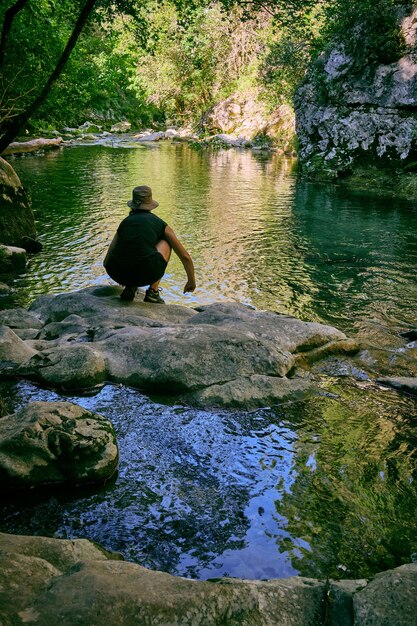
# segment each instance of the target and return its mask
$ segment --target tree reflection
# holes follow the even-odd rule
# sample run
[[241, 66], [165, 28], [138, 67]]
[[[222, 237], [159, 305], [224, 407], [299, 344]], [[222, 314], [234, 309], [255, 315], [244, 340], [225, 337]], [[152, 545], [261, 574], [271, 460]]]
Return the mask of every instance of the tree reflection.
[[[417, 435], [412, 425], [417, 418], [417, 405], [411, 398], [400, 401], [396, 394], [384, 395], [382, 403], [380, 390], [361, 390], [352, 385], [338, 383], [330, 390], [342, 394], [343, 401], [327, 397], [310, 401], [305, 404], [302, 421], [299, 427], [304, 434], [298, 439], [294, 461], [295, 478], [291, 488], [276, 503], [276, 511], [288, 520], [287, 530], [291, 536], [302, 538], [310, 548], [296, 546], [294, 542], [279, 546], [279, 550], [290, 550], [293, 565], [305, 576], [366, 577], [374, 573], [410, 561], [410, 556], [417, 548], [415, 511], [417, 458]], [[318, 435], [318, 442], [306, 435], [307, 431]]]

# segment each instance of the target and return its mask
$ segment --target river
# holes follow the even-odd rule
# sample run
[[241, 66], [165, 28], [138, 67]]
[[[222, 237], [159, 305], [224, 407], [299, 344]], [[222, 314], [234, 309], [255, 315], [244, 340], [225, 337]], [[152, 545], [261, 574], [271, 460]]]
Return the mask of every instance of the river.
[[[408, 561], [417, 550], [416, 485], [417, 469], [416, 400], [376, 386], [371, 379], [379, 373], [417, 375], [416, 346], [405, 341], [398, 333], [417, 326], [417, 205], [300, 181], [295, 177], [295, 161], [272, 154], [240, 150], [198, 151], [181, 144], [134, 145], [122, 142], [111, 146], [80, 146], [11, 161], [31, 195], [43, 252], [31, 258], [27, 271], [15, 278], [18, 304], [26, 305], [43, 293], [59, 293], [109, 281], [102, 267], [102, 258], [119, 222], [125, 217], [133, 186], [149, 183], [160, 206], [155, 212], [171, 225], [195, 260], [197, 283], [196, 294], [182, 295], [185, 275], [179, 260], [173, 257], [163, 282], [165, 301], [193, 306], [221, 300], [233, 300], [333, 325], [358, 339], [364, 347], [356, 363], [333, 362], [321, 397], [251, 412], [203, 411], [183, 407], [159, 397], [150, 398], [130, 388], [107, 385], [97, 392], [65, 397], [111, 418], [117, 432], [121, 456], [119, 475], [105, 488], [75, 492], [59, 490], [16, 497], [0, 504], [0, 530], [65, 537], [89, 537], [143, 565], [194, 578], [225, 576], [267, 578], [300, 574], [310, 576], [363, 577]], [[2, 390], [12, 410], [32, 400], [59, 399], [63, 396], [24, 381], [2, 384]]]

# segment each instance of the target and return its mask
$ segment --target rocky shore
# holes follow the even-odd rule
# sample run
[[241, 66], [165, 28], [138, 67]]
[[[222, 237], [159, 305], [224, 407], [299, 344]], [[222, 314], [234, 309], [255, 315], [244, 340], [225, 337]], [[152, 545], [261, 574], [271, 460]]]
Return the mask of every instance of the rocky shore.
[[133, 304], [120, 301], [120, 287], [103, 285], [68, 294], [41, 296], [28, 309], [11, 309], [0, 312], [0, 371], [3, 376], [24, 376], [61, 389], [81, 389], [109, 381], [133, 386], [148, 391], [179, 397], [185, 402], [196, 405], [253, 408], [308, 393], [314, 388], [314, 383], [305, 368], [310, 363], [336, 353], [351, 353], [358, 350], [357, 344], [335, 328], [317, 323], [308, 323], [286, 315], [256, 310], [237, 303], [219, 303], [193, 309], [176, 305], [155, 306], [144, 303], [139, 294]]
[[0, 534], [0, 616], [5, 624], [22, 624], [79, 626], [111, 624], [115, 626], [166, 626], [174, 624], [182, 626], [333, 626], [412, 626], [415, 622], [415, 599], [417, 591], [417, 564], [413, 563], [379, 574], [372, 580], [323, 581], [299, 577], [258, 581], [231, 579], [196, 581], [146, 569], [121, 559], [120, 555], [109, 553], [98, 545], [84, 539], [68, 540]]

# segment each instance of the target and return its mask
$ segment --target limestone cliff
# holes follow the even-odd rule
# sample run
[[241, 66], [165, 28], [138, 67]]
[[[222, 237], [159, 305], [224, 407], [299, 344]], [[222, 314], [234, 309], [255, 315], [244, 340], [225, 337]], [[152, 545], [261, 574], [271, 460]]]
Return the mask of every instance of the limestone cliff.
[[[394, 62], [387, 64], [370, 63], [367, 58], [359, 59], [342, 44], [336, 44], [319, 58], [311, 67], [304, 82], [297, 92], [295, 106], [300, 163], [304, 171], [312, 173], [319, 172], [335, 175], [343, 175], [362, 163], [402, 168], [417, 160], [417, 7], [411, 14], [398, 16], [405, 44], [405, 54]], [[360, 26], [352, 36], [357, 38], [366, 36]]]

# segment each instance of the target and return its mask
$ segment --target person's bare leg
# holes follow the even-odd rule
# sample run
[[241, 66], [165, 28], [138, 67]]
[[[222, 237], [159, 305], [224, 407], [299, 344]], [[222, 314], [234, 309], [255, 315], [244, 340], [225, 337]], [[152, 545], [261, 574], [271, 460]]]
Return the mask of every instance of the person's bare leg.
[[[156, 243], [156, 248], [166, 261], [169, 262], [172, 250], [170, 244], [165, 240], [161, 240]], [[161, 280], [160, 278], [159, 280], [149, 286], [149, 287], [155, 291], [158, 290]]]

